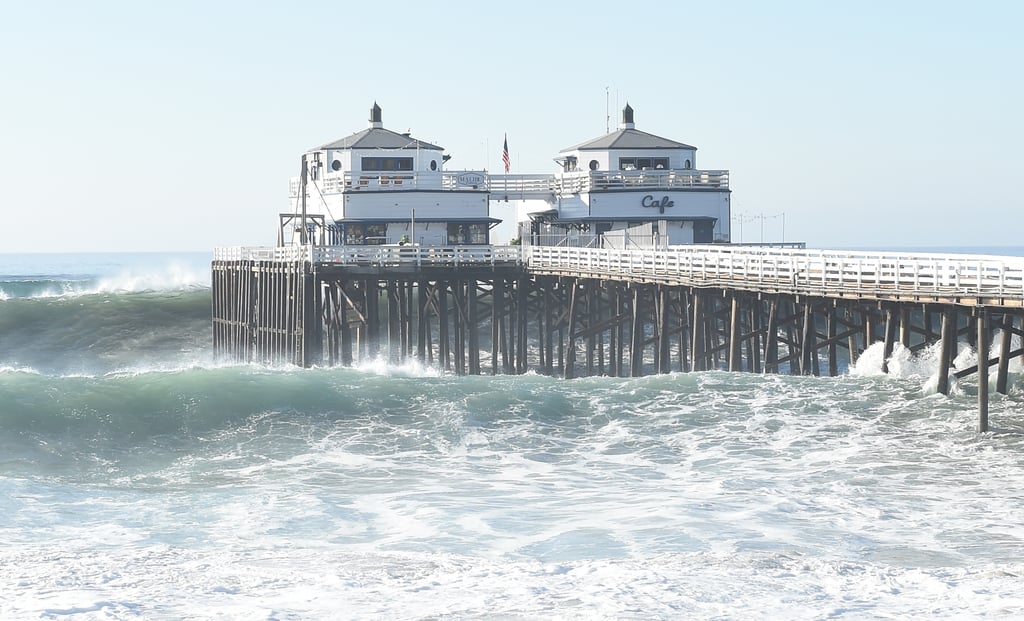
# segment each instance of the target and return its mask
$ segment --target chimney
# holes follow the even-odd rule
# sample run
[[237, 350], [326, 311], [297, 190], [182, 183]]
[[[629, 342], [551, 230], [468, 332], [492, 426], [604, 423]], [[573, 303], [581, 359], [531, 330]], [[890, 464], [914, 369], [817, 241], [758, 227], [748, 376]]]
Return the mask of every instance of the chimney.
[[370, 112], [370, 117], [369, 122], [371, 128], [382, 128], [382, 118], [381, 109], [377, 103], [375, 102]]
[[622, 122], [619, 129], [631, 129], [635, 128], [634, 119], [634, 115], [633, 110], [627, 102], [623, 110], [622, 117]]

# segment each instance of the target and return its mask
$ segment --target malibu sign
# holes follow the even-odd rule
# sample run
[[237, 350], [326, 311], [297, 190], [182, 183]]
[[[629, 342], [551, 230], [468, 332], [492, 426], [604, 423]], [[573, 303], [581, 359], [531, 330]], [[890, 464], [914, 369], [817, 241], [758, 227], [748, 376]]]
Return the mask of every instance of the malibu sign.
[[675, 203], [667, 196], [663, 196], [660, 200], [656, 200], [653, 195], [647, 195], [643, 197], [641, 204], [644, 208], [659, 208], [659, 213], [664, 214], [666, 208], [673, 207]]
[[484, 184], [484, 174], [469, 172], [460, 173], [456, 178], [456, 182], [458, 186], [471, 186], [474, 188]]

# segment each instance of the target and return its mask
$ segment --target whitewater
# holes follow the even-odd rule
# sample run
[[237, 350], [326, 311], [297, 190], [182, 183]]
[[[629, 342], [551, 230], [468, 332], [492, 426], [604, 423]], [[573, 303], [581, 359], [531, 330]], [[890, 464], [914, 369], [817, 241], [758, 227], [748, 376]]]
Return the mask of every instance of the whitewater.
[[[412, 364], [307, 369], [227, 364], [214, 359], [211, 346], [209, 254], [0, 255], [0, 619], [898, 619], [1020, 618], [1024, 613], [1024, 400], [1019, 358], [1011, 368], [1009, 395], [990, 394], [991, 433], [976, 433], [976, 386], [966, 377], [946, 396], [935, 393], [935, 352], [896, 350], [884, 375], [879, 344], [837, 378], [708, 371], [625, 378], [559, 379], [540, 375], [460, 377]], [[970, 367], [978, 357], [964, 342], [955, 366]]]

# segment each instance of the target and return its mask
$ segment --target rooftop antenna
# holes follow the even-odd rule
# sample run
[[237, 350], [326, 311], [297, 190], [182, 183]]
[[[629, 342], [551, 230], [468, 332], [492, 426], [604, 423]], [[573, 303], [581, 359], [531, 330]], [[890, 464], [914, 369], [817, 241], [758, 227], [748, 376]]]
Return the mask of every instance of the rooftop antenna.
[[606, 86], [606, 134], [610, 132], [610, 118], [609, 97], [609, 88], [610, 87]]

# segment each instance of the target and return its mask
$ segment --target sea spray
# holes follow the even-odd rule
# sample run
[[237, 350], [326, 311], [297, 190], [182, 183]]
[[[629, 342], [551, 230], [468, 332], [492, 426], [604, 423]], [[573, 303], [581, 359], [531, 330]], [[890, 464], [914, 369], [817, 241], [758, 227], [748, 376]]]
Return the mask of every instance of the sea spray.
[[[975, 433], [973, 399], [924, 390], [938, 369], [935, 349], [911, 352], [898, 346], [881, 374], [881, 344], [873, 344], [850, 373], [830, 378], [715, 371], [566, 380], [540, 375], [458, 376], [415, 363], [394, 367], [382, 359], [353, 368], [240, 365], [217, 363], [210, 354], [209, 290], [168, 280], [152, 291], [142, 280], [100, 290], [100, 279], [132, 270], [112, 262], [83, 275], [93, 282], [72, 295], [12, 296], [0, 303], [0, 511], [5, 545], [0, 550], [0, 618], [334, 618], [510, 617], [515, 618], [966, 618], [1017, 618], [1024, 614], [1024, 524], [1019, 507], [1024, 494], [1024, 434], [1018, 360], [1012, 368], [1010, 395], [992, 395], [992, 433]], [[974, 363], [961, 344], [957, 365]]]

